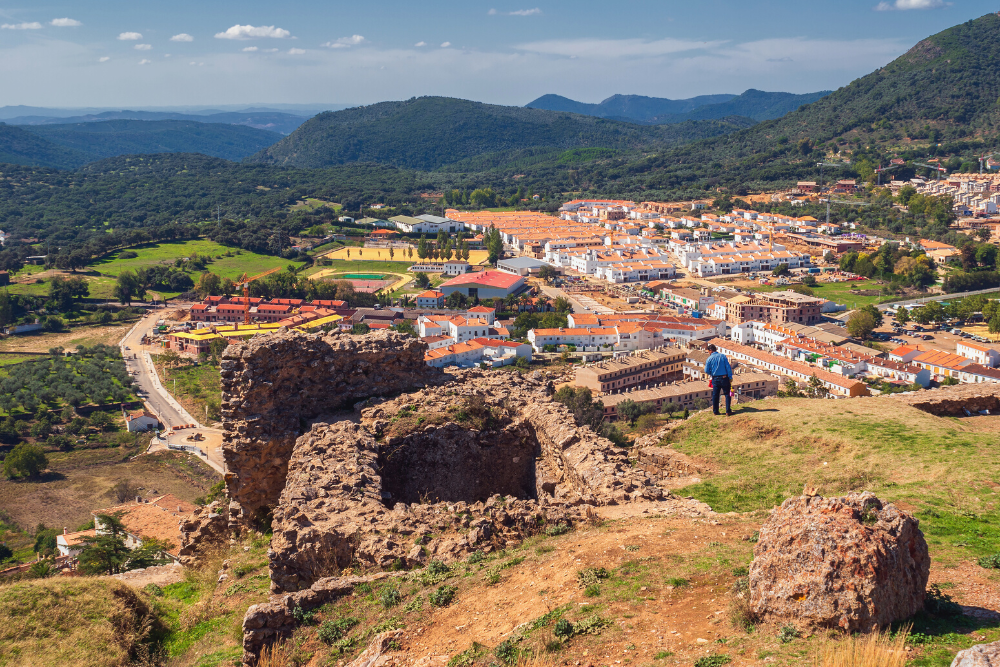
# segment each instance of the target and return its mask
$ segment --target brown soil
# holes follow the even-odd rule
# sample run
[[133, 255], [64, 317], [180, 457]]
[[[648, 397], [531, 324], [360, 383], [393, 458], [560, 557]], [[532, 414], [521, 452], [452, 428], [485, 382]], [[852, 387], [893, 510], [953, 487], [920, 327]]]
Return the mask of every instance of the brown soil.
[[73, 349], [78, 345], [92, 346], [98, 344], [117, 346], [119, 342], [131, 327], [132, 323], [103, 325], [76, 327], [62, 333], [37, 333], [11, 336], [5, 339], [0, 340], [0, 352], [20, 351], [25, 352], [45, 352], [54, 347], [62, 347], [66, 349]]

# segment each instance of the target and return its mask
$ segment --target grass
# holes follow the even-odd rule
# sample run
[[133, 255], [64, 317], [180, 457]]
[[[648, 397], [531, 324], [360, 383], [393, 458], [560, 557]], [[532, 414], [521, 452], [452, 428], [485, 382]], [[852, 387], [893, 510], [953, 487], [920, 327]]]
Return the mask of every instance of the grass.
[[289, 207], [289, 211], [305, 211], [310, 212], [322, 207], [327, 206], [331, 207], [335, 212], [339, 211], [343, 208], [341, 204], [333, 202], [330, 202], [315, 198], [306, 198]]
[[[359, 263], [370, 262], [376, 263], [383, 262], [389, 262], [389, 254], [388, 249], [367, 248], [358, 248], [344, 248], [327, 255], [328, 258], [337, 261], [361, 262]], [[470, 257], [468, 261], [471, 265], [484, 264], [488, 258], [488, 250], [470, 250]], [[422, 261], [417, 257], [415, 249], [412, 261], [406, 256], [406, 267]], [[394, 258], [397, 262], [403, 257], [404, 249], [394, 249]], [[348, 249], [351, 253], [348, 258]]]
[[936, 417], [884, 398], [828, 402], [821, 405], [808, 399], [782, 399], [752, 404], [733, 420], [720, 421], [698, 415], [669, 435], [674, 447], [685, 454], [712, 462], [716, 471], [701, 482], [678, 491], [682, 495], [691, 494], [720, 512], [765, 510], [802, 491], [804, 486], [817, 487], [821, 495], [838, 495], [853, 491], [869, 490], [916, 513], [936, 559], [952, 560], [1000, 552], [1000, 497], [994, 489], [1000, 481], [1000, 462], [993, 452], [1000, 424], [994, 416], [964, 420]]
[[155, 651], [155, 642], [164, 629], [158, 622], [154, 604], [151, 598], [123, 583], [110, 579], [80, 578], [58, 578], [0, 586], [0, 644], [3, 648], [0, 661], [5, 667], [64, 664], [85, 667], [124, 667], [140, 662], [132, 658], [143, 654], [150, 655]]
[[[867, 305], [897, 300], [901, 297], [889, 296], [866, 296], [851, 294], [850, 289], [869, 290], [880, 290], [887, 285], [881, 285], [872, 279], [864, 281], [857, 281], [833, 283], [821, 282], [815, 287], [810, 288], [816, 297], [830, 300], [836, 303], [845, 304], [850, 309]], [[790, 286], [782, 286], [771, 285], [767, 286], [755, 286], [752, 290], [762, 292], [769, 292], [787, 290]]]
[[[372, 260], [358, 261], [353, 258], [358, 249], [352, 249], [352, 259], [348, 261], [341, 259], [332, 260], [329, 265], [311, 267], [303, 273], [308, 277], [321, 271], [333, 273], [377, 273], [381, 274], [392, 273], [406, 275], [411, 263], [398, 261], [378, 261]], [[375, 252], [370, 250], [366, 252]]]
[[[221, 400], [221, 379], [219, 369], [215, 366], [207, 363], [196, 366], [190, 365], [164, 369], [159, 367], [159, 373], [164, 379], [164, 384], [188, 412], [197, 419], [206, 419], [216, 421], [220, 418]], [[176, 380], [176, 391], [174, 387], [174, 380]]]

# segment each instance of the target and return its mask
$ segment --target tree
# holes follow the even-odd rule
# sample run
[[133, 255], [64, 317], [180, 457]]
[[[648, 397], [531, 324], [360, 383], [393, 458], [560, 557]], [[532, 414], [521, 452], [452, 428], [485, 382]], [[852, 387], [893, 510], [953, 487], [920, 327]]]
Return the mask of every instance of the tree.
[[778, 390], [777, 395], [783, 398], [793, 398], [804, 397], [804, 393], [799, 389], [797, 384], [793, 379], [789, 378], [784, 381], [781, 389]]
[[498, 260], [503, 254], [503, 241], [499, 230], [492, 225], [488, 230], [485, 238], [488, 255], [488, 262], [495, 265]]
[[228, 338], [220, 337], [211, 340], [209, 344], [209, 351], [211, 356], [215, 359], [220, 359], [224, 350], [228, 347], [229, 343]]
[[362, 335], [366, 334], [370, 332], [370, 327], [367, 323], [359, 322], [360, 323], [355, 323], [352, 327], [351, 333], [354, 335]]
[[815, 398], [824, 398], [829, 394], [829, 390], [817, 376], [814, 372], [809, 381], [806, 392], [808, 397]]
[[572, 305], [571, 301], [567, 298], [563, 296], [556, 297], [554, 304], [555, 312], [561, 314], [568, 313], [572, 311]]
[[824, 261], [831, 264], [836, 262], [836, 256], [832, 251], [827, 251], [823, 257]]
[[878, 328], [882, 326], [884, 321], [884, 315], [874, 304], [868, 304], [859, 309], [870, 314], [871, 314], [875, 322], [875, 328]]
[[113, 419], [108, 413], [101, 411], [95, 411], [90, 417], [90, 424], [96, 428], [103, 432], [109, 432], [115, 430], [115, 424]]
[[465, 307], [467, 304], [467, 297], [459, 291], [455, 291], [448, 295], [445, 302], [447, 307], [454, 309]]
[[422, 289], [426, 289], [430, 286], [431, 282], [427, 274], [423, 272], [416, 272], [414, 275], [414, 281], [416, 285]]
[[38, 554], [45, 556], [55, 553], [57, 549], [57, 531], [53, 528], [48, 528], [40, 522], [35, 529], [35, 541], [33, 545], [33, 551]]
[[547, 264], [542, 266], [539, 270], [538, 276], [547, 282], [551, 282], [558, 274], [554, 267]]
[[783, 276], [791, 274], [787, 263], [780, 263], [772, 272], [772, 276]]
[[413, 325], [412, 321], [408, 320], [402, 320], [391, 327], [395, 331], [414, 337], [419, 337], [417, 332]]
[[909, 309], [904, 307], [900, 307], [897, 312], [895, 318], [900, 324], [907, 324], [911, 320], [910, 313]]
[[24, 476], [30, 478], [36, 478], [48, 465], [48, 459], [41, 447], [31, 444], [22, 442], [17, 445], [7, 455], [4, 461], [4, 474], [9, 478]]
[[1000, 333], [1000, 313], [989, 320], [988, 329], [990, 333], [995, 334]]
[[13, 322], [13, 308], [10, 296], [6, 288], [0, 295], [0, 328], [4, 327]]
[[0, 543], [0, 565], [9, 560], [13, 557], [13, 552], [5, 543]]
[[426, 234], [422, 234], [420, 238], [417, 248], [417, 254], [420, 259], [426, 259], [428, 256], [428, 247], [427, 243]]
[[468, 241], [462, 240], [460, 252], [461, 254], [461, 259], [468, 261], [470, 257], [470, 253]]
[[124, 271], [118, 278], [113, 293], [114, 297], [121, 303], [130, 305], [133, 300], [137, 299], [141, 300], [145, 297], [146, 290], [139, 280], [136, 273], [131, 271]]
[[204, 297], [211, 296], [217, 296], [221, 294], [222, 286], [222, 279], [218, 276], [210, 272], [206, 272], [201, 274], [196, 290], [200, 296]]
[[868, 312], [862, 309], [859, 309], [852, 313], [847, 322], [847, 331], [853, 337], [864, 340], [870, 337], [876, 326], [875, 318]]
[[980, 267], [993, 268], [997, 265], [997, 258], [998, 248], [994, 245], [986, 243], [979, 246], [976, 250], [976, 261]]
[[391, 262], [394, 258], [394, 249], [390, 244], [389, 251], [389, 256]]
[[980, 241], [985, 243], [990, 240], [992, 234], [990, 228], [981, 228], [976, 231], [976, 236]]
[[110, 575], [117, 574], [131, 570], [164, 564], [171, 561], [165, 554], [173, 545], [165, 541], [153, 538], [143, 538], [141, 545], [134, 549], [129, 549], [125, 542], [127, 532], [119, 517], [105, 514], [96, 516], [95, 525], [99, 527], [99, 534], [81, 539], [81, 551], [78, 557], [80, 569], [86, 574], [95, 575], [105, 574]]

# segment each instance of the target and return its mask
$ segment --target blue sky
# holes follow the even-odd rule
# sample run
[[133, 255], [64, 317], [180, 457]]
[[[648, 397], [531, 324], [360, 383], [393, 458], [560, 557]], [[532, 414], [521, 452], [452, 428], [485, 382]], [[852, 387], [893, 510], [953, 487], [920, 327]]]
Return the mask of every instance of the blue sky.
[[995, 3], [976, 0], [841, 0], [837, 2], [692, 0], [495, 0], [277, 2], [212, 0], [61, 2], [57, 0], [0, 5], [0, 105], [124, 107], [243, 104], [359, 104], [424, 95], [445, 95], [502, 104], [524, 104], [547, 92], [593, 103], [618, 92], [677, 98], [714, 93], [739, 93], [748, 88], [802, 92], [836, 88], [892, 60], [925, 36], [998, 9]]

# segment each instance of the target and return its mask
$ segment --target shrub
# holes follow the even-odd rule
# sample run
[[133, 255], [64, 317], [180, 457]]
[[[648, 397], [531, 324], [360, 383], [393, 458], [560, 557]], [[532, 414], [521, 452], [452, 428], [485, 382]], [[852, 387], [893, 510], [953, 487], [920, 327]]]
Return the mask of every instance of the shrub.
[[304, 610], [301, 606], [296, 606], [293, 611], [293, 617], [296, 622], [301, 625], [313, 625], [316, 621], [316, 612]]
[[597, 568], [589, 567], [577, 572], [576, 577], [580, 587], [585, 588], [599, 584], [601, 581], [610, 577], [610, 572], [606, 569], [602, 567]]
[[559, 523], [548, 527], [545, 531], [546, 536], [559, 536], [568, 533], [571, 529], [569, 525], [564, 523]]
[[469, 555], [466, 561], [469, 564], [476, 564], [481, 562], [485, 559], [485, 555], [481, 552], [477, 551]]
[[517, 645], [517, 641], [512, 638], [508, 638], [499, 644], [494, 651], [494, 655], [503, 663], [509, 665], [513, 665], [518, 662], [518, 658], [521, 652]]
[[1000, 552], [989, 556], [982, 557], [977, 560], [980, 567], [988, 569], [1000, 569]]
[[428, 596], [429, 602], [434, 606], [442, 607], [446, 606], [452, 602], [457, 591], [457, 586], [442, 585]]
[[557, 638], [565, 640], [572, 637], [574, 628], [572, 623], [564, 617], [557, 622], [554, 628], [554, 634]]
[[731, 662], [731, 658], [727, 656], [718, 654], [713, 654], [711, 655], [700, 658], [694, 663], [695, 667], [720, 667]]
[[780, 629], [776, 636], [781, 643], [788, 643], [797, 638], [801, 638], [801, 632], [793, 625], [789, 624], [780, 628]]
[[599, 597], [601, 590], [599, 585], [594, 584], [586, 587], [583, 594], [586, 597]]
[[400, 591], [396, 589], [388, 589], [383, 592], [380, 597], [380, 602], [384, 608], [390, 608], [400, 604], [402, 597]]
[[330, 645], [340, 640], [354, 627], [359, 623], [358, 619], [351, 617], [346, 617], [336, 620], [330, 620], [323, 622], [318, 631], [318, 638], [325, 643]]
[[448, 573], [451, 569], [440, 560], [433, 560], [426, 566], [426, 572], [432, 575], [437, 576]]

